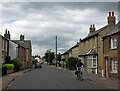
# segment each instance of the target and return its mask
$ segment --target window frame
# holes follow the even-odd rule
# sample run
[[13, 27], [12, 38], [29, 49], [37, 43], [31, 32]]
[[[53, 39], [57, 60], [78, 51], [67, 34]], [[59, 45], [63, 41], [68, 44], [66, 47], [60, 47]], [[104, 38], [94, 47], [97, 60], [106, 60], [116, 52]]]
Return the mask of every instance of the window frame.
[[[87, 56], [87, 67], [90, 68], [97, 68], [97, 55], [91, 55]], [[95, 61], [96, 66], [95, 64], [95, 67], [93, 61]]]
[[111, 43], [110, 42], [111, 46], [111, 49], [116, 49], [117, 47], [117, 39], [115, 37], [110, 39], [112, 40], [110, 41]]
[[118, 62], [117, 58], [113, 58], [111, 59], [112, 63], [111, 66], [112, 64], [111, 68], [112, 66], [111, 70], [111, 73], [118, 73]]

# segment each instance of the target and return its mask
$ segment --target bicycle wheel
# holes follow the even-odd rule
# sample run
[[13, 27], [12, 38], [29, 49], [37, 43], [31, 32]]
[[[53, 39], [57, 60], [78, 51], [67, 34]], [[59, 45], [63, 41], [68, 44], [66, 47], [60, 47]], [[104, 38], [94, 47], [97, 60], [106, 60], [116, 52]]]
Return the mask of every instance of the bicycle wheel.
[[83, 81], [83, 75], [81, 71], [80, 74], [80, 80]]
[[80, 78], [80, 72], [78, 72], [77, 77], [78, 81]]

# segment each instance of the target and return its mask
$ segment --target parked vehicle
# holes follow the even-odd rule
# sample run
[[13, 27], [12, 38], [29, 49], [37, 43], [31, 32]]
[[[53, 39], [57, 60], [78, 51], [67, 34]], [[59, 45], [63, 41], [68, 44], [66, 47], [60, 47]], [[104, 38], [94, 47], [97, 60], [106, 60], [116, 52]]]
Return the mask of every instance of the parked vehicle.
[[42, 64], [38, 62], [35, 64], [35, 68], [42, 68]]

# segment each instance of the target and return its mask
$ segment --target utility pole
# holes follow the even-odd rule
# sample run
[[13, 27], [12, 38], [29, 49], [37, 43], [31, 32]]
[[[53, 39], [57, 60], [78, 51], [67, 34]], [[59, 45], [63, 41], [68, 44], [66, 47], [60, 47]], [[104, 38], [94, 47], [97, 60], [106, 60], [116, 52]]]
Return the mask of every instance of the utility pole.
[[56, 38], [56, 57], [55, 55], [56, 63], [56, 68], [57, 66], [57, 35]]

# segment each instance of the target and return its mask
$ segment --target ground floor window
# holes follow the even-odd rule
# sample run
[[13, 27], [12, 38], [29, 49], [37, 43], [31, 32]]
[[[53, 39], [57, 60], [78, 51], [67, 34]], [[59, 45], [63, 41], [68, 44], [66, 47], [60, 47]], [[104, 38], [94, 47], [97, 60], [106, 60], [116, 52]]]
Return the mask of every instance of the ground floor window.
[[111, 73], [117, 73], [118, 71], [118, 63], [117, 58], [113, 58], [111, 59], [112, 63], [112, 69]]
[[96, 68], [97, 66], [97, 56], [95, 55], [90, 55], [92, 56], [87, 56], [87, 67], [92, 68]]

